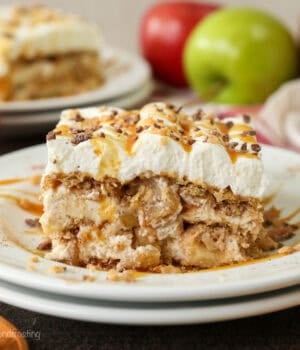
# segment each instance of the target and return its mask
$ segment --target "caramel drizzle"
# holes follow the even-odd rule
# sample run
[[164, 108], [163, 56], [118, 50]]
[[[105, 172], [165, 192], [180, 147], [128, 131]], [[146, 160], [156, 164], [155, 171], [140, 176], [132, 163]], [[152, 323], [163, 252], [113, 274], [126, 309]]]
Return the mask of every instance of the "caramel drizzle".
[[37, 216], [41, 216], [43, 213], [43, 208], [42, 204], [35, 202], [33, 202], [27, 199], [18, 197], [8, 194], [0, 194], [0, 198], [8, 199], [8, 200], [12, 201], [21, 209], [32, 214]]

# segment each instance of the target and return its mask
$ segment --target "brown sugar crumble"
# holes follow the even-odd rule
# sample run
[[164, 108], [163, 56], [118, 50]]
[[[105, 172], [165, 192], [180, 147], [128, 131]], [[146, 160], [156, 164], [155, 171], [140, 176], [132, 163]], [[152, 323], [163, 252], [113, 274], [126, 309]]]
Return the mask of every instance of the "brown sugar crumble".
[[27, 224], [28, 226], [33, 228], [40, 227], [40, 223], [38, 218], [32, 219], [33, 218], [29, 218], [25, 219], [26, 226]]

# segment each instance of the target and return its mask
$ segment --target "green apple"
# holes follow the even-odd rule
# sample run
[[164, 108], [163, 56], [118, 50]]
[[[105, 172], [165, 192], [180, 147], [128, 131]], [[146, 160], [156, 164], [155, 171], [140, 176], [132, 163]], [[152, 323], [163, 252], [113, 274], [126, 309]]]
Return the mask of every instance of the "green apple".
[[289, 32], [278, 20], [267, 14], [256, 9], [244, 8], [233, 8], [218, 11], [210, 15], [194, 29], [188, 39], [184, 49], [184, 66], [186, 75], [190, 84], [200, 95], [204, 99], [220, 103], [239, 104], [251, 104], [261, 102], [281, 84], [285, 81], [294, 77], [297, 73], [297, 51], [296, 46]]

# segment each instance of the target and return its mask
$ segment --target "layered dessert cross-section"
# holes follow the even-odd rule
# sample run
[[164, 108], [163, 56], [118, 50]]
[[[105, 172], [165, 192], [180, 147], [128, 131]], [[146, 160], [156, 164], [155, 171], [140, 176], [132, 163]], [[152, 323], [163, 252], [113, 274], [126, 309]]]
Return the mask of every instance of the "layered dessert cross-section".
[[13, 100], [26, 100], [70, 95], [94, 89], [100, 85], [103, 79], [103, 71], [100, 60], [99, 51], [101, 41], [97, 28], [93, 25], [88, 23], [73, 15], [65, 15], [41, 5], [20, 5], [0, 8], [0, 101]]
[[175, 266], [184, 269], [213, 267], [259, 257], [266, 250], [274, 247], [274, 243], [268, 236], [263, 226], [263, 207], [260, 199], [264, 190], [263, 167], [260, 155], [260, 148], [248, 116], [222, 119], [200, 111], [193, 115], [188, 115], [172, 105], [161, 103], [151, 103], [138, 110], [128, 111], [107, 107], [63, 111], [57, 127], [47, 135], [48, 155], [48, 164], [42, 180], [42, 194], [44, 213], [40, 220], [45, 234], [52, 242], [52, 250], [47, 254], [48, 258], [81, 266], [92, 264], [104, 269], [113, 268], [120, 270], [132, 269], [157, 272], [161, 266]]

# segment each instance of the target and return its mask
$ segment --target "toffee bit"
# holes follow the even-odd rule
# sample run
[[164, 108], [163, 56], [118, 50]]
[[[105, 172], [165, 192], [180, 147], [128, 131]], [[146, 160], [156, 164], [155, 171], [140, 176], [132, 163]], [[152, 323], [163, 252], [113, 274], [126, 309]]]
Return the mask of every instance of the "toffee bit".
[[112, 110], [111, 113], [112, 118], [113, 117], [117, 115], [118, 115], [118, 111], [116, 110]]
[[52, 131], [48, 132], [48, 133], [46, 137], [47, 142], [48, 141], [57, 139], [56, 138], [56, 134], [55, 131]]
[[251, 148], [253, 151], [258, 153], [259, 151], [260, 153], [261, 147], [259, 144], [253, 144], [252, 143]]
[[74, 119], [76, 122], [80, 122], [84, 121], [84, 119], [80, 114], [78, 111], [75, 115]]
[[229, 142], [229, 135], [223, 135], [222, 138], [223, 142]]
[[80, 229], [78, 226], [76, 227], [74, 227], [70, 229], [70, 233], [73, 235], [77, 235], [79, 233]]
[[242, 136], [256, 136], [256, 131], [254, 130], [245, 130], [247, 131], [243, 131], [241, 135]]
[[178, 137], [174, 135], [170, 135], [171, 138], [176, 141], [179, 141], [179, 137]]
[[121, 130], [120, 126], [114, 126], [115, 131], [118, 133], [122, 133], [122, 128]]
[[33, 228], [41, 226], [40, 225], [39, 220], [38, 218], [34, 219], [29, 218], [25, 219], [25, 222], [28, 226]]
[[228, 146], [230, 149], [234, 149], [238, 146], [238, 142], [232, 142], [231, 143], [230, 142]]
[[203, 113], [202, 109], [199, 109], [199, 110], [195, 112], [192, 116], [192, 117], [194, 121], [198, 121], [202, 119]]
[[246, 123], [250, 123], [251, 119], [252, 118], [248, 115], [244, 114], [243, 117], [244, 122]]
[[138, 126], [136, 129], [137, 134], [138, 133], [142, 132], [144, 128], [142, 127], [144, 126]]
[[167, 102], [166, 107], [172, 110], [176, 109], [175, 108], [175, 106], [173, 104], [169, 103], [168, 104]]
[[232, 128], [234, 125], [235, 124], [231, 121], [230, 121], [226, 122], [225, 126], [226, 125], [228, 129]]
[[247, 151], [247, 143], [243, 143], [241, 147], [241, 151]]
[[37, 248], [38, 250], [47, 251], [52, 249], [52, 241], [49, 239], [47, 239], [38, 244]]
[[80, 143], [88, 140], [92, 137], [92, 133], [90, 132], [83, 132], [79, 133], [73, 136], [72, 140], [71, 141], [72, 143], [76, 145]]
[[179, 113], [182, 109], [184, 107], [180, 106], [174, 110], [176, 112], [174, 113]]

